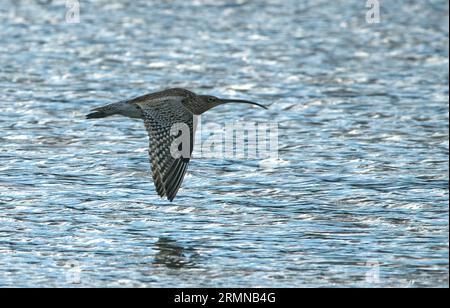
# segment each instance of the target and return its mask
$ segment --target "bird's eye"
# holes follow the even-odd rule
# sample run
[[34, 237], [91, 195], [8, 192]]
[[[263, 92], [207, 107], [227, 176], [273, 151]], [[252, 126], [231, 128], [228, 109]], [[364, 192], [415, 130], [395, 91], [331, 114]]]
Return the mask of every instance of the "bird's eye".
[[208, 98], [208, 102], [214, 102], [214, 98]]

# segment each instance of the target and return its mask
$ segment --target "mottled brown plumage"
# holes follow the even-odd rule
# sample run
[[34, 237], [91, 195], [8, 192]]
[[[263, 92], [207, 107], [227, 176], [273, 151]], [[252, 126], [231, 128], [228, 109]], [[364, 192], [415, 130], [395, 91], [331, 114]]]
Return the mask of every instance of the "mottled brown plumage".
[[199, 95], [184, 89], [175, 88], [145, 95], [132, 99], [118, 102], [94, 109], [92, 113], [87, 115], [88, 119], [105, 117], [113, 115], [121, 115], [133, 118], [143, 119], [149, 136], [149, 153], [152, 170], [152, 175], [157, 193], [162, 197], [167, 197], [171, 202], [175, 198], [184, 178], [193, 149], [195, 129], [194, 116], [199, 115], [216, 106], [227, 103], [245, 103], [267, 108], [259, 104], [244, 100], [222, 99], [212, 96]]

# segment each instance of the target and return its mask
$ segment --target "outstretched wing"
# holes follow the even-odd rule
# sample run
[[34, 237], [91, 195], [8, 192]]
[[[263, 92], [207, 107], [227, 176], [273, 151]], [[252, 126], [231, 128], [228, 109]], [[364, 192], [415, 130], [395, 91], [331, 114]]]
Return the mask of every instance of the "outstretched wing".
[[145, 125], [149, 135], [149, 152], [152, 169], [152, 175], [157, 193], [162, 197], [166, 196], [169, 201], [173, 201], [183, 181], [192, 152], [193, 148], [194, 132], [194, 116], [182, 103], [183, 96], [174, 96], [161, 99], [149, 100], [145, 102], [141, 102], [137, 103], [142, 110]]

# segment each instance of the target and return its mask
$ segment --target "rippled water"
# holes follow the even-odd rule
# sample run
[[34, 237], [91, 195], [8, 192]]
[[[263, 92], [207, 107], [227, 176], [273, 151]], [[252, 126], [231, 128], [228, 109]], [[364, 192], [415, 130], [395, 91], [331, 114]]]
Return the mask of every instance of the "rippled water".
[[[65, 1], [3, 0], [0, 6], [0, 210], [0, 287], [13, 286], [158, 286], [239, 287], [362, 286], [437, 287], [448, 286], [449, 253], [448, 12], [448, 1], [383, 1], [379, 24], [367, 24], [365, 1], [201, 1], [81, 1], [80, 23], [67, 24]], [[213, 109], [203, 117], [204, 124], [237, 121], [279, 122], [280, 164], [263, 167], [258, 160], [197, 158], [193, 161], [178, 197], [173, 204], [158, 198], [151, 179], [147, 154], [147, 135], [141, 122], [118, 117], [87, 122], [84, 117], [89, 108], [177, 85], [201, 93], [250, 99], [270, 106], [269, 112], [237, 105]]]

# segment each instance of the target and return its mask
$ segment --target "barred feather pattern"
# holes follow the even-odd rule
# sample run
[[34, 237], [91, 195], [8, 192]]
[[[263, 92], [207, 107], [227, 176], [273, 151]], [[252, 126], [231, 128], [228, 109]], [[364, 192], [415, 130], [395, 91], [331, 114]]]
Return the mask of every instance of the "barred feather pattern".
[[[173, 96], [169, 97], [153, 99], [143, 103], [137, 103], [142, 110], [144, 121], [149, 137], [149, 153], [152, 171], [152, 175], [158, 196], [167, 197], [168, 201], [173, 201], [176, 196], [184, 178], [193, 148], [194, 127], [193, 114], [182, 104], [184, 96]], [[171, 135], [172, 126], [180, 124], [185, 124], [189, 127], [190, 141], [189, 157], [173, 157], [171, 153], [171, 147], [175, 140], [180, 135]], [[181, 145], [186, 147], [186, 144]]]

